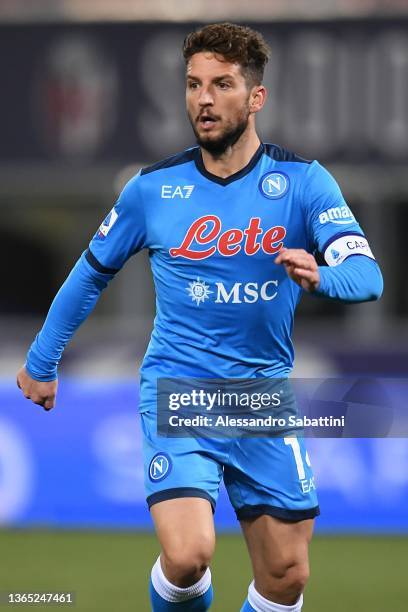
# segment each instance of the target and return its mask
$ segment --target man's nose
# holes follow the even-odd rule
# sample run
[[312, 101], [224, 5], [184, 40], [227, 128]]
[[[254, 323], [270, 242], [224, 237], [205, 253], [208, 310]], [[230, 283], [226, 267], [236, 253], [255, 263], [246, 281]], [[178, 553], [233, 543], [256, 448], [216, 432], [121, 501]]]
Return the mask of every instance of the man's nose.
[[199, 100], [199, 104], [202, 106], [212, 105], [214, 104], [214, 100], [211, 91], [207, 88], [202, 88], [200, 94]]

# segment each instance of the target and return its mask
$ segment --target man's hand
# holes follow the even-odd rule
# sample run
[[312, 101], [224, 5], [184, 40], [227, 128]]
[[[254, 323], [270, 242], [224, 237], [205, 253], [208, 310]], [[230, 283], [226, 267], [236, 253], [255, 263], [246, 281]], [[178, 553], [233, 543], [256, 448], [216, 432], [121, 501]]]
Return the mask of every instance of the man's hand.
[[28, 374], [24, 366], [17, 372], [17, 385], [21, 390], [26, 399], [31, 399], [34, 403], [42, 406], [47, 411], [51, 410], [55, 405], [55, 400], [57, 392], [58, 380], [47, 382], [36, 381]]
[[275, 259], [275, 264], [283, 264], [289, 277], [307, 291], [311, 292], [318, 288], [320, 281], [320, 276], [318, 266], [314, 256], [302, 249], [289, 249], [283, 248]]

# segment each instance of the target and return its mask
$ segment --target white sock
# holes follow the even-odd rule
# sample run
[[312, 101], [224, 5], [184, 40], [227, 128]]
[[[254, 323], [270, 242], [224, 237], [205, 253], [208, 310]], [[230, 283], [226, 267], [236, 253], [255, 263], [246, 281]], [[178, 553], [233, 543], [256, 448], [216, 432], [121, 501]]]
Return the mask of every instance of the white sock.
[[303, 595], [301, 595], [299, 599], [295, 604], [291, 605], [286, 605], [275, 603], [267, 599], [257, 592], [254, 585], [254, 580], [250, 585], [248, 591], [248, 600], [250, 604], [256, 612], [301, 612], [302, 607], [303, 603]]
[[151, 577], [153, 586], [157, 593], [164, 599], [169, 602], [181, 602], [201, 596], [207, 591], [211, 584], [211, 573], [209, 567], [200, 580], [196, 583], [186, 588], [178, 587], [169, 582], [164, 574], [161, 565], [160, 556], [152, 568]]

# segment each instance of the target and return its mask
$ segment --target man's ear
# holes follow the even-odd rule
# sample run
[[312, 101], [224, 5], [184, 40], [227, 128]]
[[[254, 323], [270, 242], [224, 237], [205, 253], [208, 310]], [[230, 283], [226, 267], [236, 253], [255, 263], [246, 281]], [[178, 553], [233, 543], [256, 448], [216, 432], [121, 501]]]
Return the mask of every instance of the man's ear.
[[253, 87], [250, 96], [250, 111], [254, 113], [259, 112], [263, 107], [266, 101], [267, 97], [267, 92], [266, 88], [262, 85], [258, 85]]

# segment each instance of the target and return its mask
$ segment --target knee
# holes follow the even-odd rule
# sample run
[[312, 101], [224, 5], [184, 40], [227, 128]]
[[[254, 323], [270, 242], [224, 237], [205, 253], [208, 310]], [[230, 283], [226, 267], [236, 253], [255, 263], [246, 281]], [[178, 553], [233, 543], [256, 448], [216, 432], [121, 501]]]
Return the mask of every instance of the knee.
[[187, 587], [197, 582], [203, 575], [209, 566], [212, 558], [214, 546], [211, 542], [201, 542], [200, 544], [185, 546], [167, 550], [163, 550], [161, 558], [164, 572], [169, 581], [180, 587]]
[[309, 566], [305, 563], [294, 563], [275, 568], [271, 568], [264, 576], [264, 578], [261, 582], [261, 590], [263, 595], [267, 598], [273, 601], [287, 605], [291, 605], [295, 603], [303, 592], [309, 578]]
[[310, 573], [308, 565], [304, 564], [300, 565], [300, 564], [294, 566], [287, 571], [285, 576], [286, 580], [286, 588], [298, 598], [305, 588], [309, 578]]

